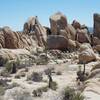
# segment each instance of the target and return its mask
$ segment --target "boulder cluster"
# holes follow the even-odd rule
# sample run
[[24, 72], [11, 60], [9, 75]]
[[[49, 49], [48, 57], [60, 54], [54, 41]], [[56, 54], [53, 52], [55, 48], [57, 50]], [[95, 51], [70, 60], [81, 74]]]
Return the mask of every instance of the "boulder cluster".
[[[81, 48], [81, 44], [88, 43], [93, 47], [86, 49], [80, 52], [79, 59], [80, 62], [86, 62], [97, 59], [94, 56], [95, 55], [93, 50], [100, 52], [100, 15], [98, 14], [94, 14], [94, 30], [93, 34], [90, 34], [88, 27], [84, 25], [82, 25], [77, 21], [75, 20], [71, 23], [73, 24], [69, 24], [65, 15], [60, 12], [58, 12], [50, 16], [50, 28], [42, 26], [39, 21], [37, 16], [34, 17], [30, 17], [27, 22], [26, 21], [23, 27], [23, 31], [16, 31], [16, 32], [11, 30], [8, 26], [1, 28], [0, 29], [0, 48], [13, 49], [25, 49], [29, 51], [33, 51], [40, 47], [44, 49], [54, 49], [63, 50], [67, 50], [70, 52], [77, 50], [80, 48]], [[85, 58], [87, 58], [88, 60], [86, 61], [82, 60]], [[90, 56], [89, 60], [88, 58], [88, 56]], [[93, 56], [94, 57], [92, 59], [91, 56]]]

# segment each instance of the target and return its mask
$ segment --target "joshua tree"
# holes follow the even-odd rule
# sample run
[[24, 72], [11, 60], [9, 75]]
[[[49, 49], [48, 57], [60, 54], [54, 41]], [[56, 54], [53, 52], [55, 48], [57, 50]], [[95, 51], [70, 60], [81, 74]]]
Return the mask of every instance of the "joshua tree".
[[86, 65], [85, 67], [86, 63], [84, 61], [83, 65], [84, 63], [84, 67], [83, 71], [81, 71], [81, 67], [77, 73], [77, 77], [78, 75], [77, 80], [80, 80], [82, 82], [86, 80], [88, 75], [85, 70], [87, 69], [85, 69]]

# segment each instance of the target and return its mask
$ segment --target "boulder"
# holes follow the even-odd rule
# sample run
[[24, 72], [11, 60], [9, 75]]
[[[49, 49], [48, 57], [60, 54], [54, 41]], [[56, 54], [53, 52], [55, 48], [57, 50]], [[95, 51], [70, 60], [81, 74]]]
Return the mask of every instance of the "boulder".
[[68, 39], [68, 47], [67, 47], [69, 51], [72, 51], [76, 50], [76, 42], [70, 39]]
[[[68, 27], [67, 25], [70, 35], [71, 36], [67, 38], [74, 40], [76, 39], [76, 31], [74, 27], [72, 25], [68, 24]], [[68, 32], [67, 31], [67, 33], [68, 33]]]
[[48, 49], [58, 49], [62, 50], [67, 49], [68, 45], [68, 41], [64, 36], [58, 35], [50, 35], [49, 37], [48, 35], [47, 43]]
[[95, 46], [96, 45], [100, 45], [100, 39], [97, 37], [93, 37], [92, 40], [93, 43], [91, 43]]
[[56, 13], [50, 17], [50, 21], [51, 31], [53, 35], [57, 35], [59, 30], [61, 29], [65, 29], [66, 26], [67, 28], [67, 20], [65, 15], [59, 12], [57, 13]]
[[80, 29], [81, 28], [81, 24], [77, 21], [75, 19], [72, 23], [72, 26], [76, 29]]
[[21, 32], [16, 31], [16, 32], [11, 30], [10, 28], [6, 26], [7, 27], [1, 28], [0, 29], [0, 48], [15, 49], [20, 49], [24, 48], [30, 51], [34, 49], [34, 48], [41, 47], [45, 47], [46, 45], [47, 37], [46, 30], [39, 22], [37, 18], [38, 17], [31, 17], [24, 25], [24, 30]]
[[79, 58], [79, 62], [82, 63], [86, 63], [96, 60], [96, 56], [93, 50], [91, 50], [93, 49], [87, 46], [88, 45], [84, 46], [82, 45], [80, 48]]
[[2, 48], [3, 47], [4, 49], [5, 45], [5, 41], [4, 34], [2, 28], [0, 28], [0, 47]]
[[100, 40], [100, 14], [95, 13], [94, 16], [94, 36], [98, 37]]
[[75, 40], [76, 36], [76, 31], [74, 27], [72, 25], [68, 24], [66, 28], [64, 29], [59, 30], [59, 35], [62, 35], [66, 38], [70, 39]]
[[18, 48], [19, 35], [15, 33], [8, 27], [4, 27], [3, 30], [5, 43], [5, 48], [11, 49], [15, 49]]
[[21, 63], [21, 60], [25, 59], [29, 59], [30, 54], [31, 55], [29, 51], [25, 49], [0, 49], [0, 66], [3, 66], [7, 61], [11, 60], [15, 60], [19, 59]]
[[61, 13], [56, 13], [50, 17], [50, 20], [51, 32], [52, 35], [62, 35], [66, 38], [70, 39], [75, 40], [76, 32], [75, 28], [71, 25], [67, 23], [67, 21], [66, 16]]
[[31, 35], [35, 37], [35, 40], [39, 46], [45, 46], [47, 39], [46, 29], [42, 26], [38, 20], [37, 16], [35, 17], [30, 17], [26, 23], [24, 24], [24, 28], [23, 29], [24, 33]]
[[97, 45], [92, 48], [98, 52], [100, 52], [100, 45]]
[[81, 43], [90, 43], [91, 42], [90, 38], [88, 34], [88, 30], [86, 29], [77, 29], [76, 40]]

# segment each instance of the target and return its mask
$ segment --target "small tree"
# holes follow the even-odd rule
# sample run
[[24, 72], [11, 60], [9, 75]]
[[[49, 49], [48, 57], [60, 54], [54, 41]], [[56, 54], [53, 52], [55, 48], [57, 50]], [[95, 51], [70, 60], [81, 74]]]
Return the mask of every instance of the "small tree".
[[47, 75], [49, 80], [49, 84], [48, 87], [53, 90], [56, 90], [57, 88], [57, 83], [53, 81], [52, 76], [53, 71], [54, 73], [54, 68], [50, 68], [52, 69], [48, 68], [50, 69], [45, 70], [46, 75]]
[[88, 75], [86, 72], [86, 63], [84, 61], [83, 65], [84, 69], [83, 67], [83, 72], [79, 66], [79, 71], [77, 73], [77, 80], [81, 81], [82, 82], [86, 80]]

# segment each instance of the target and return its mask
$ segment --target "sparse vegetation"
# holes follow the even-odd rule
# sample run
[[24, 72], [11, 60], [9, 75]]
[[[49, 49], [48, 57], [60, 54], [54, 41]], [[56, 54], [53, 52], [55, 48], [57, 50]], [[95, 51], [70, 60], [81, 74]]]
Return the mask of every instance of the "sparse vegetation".
[[57, 83], [53, 81], [49, 83], [49, 88], [53, 90], [55, 90], [59, 87], [57, 87]]
[[0, 95], [4, 95], [5, 91], [5, 88], [4, 87], [0, 85]]
[[86, 73], [85, 68], [86, 66], [84, 62], [84, 67], [83, 65], [84, 68], [82, 72], [82, 68], [83, 67], [79, 66], [79, 71], [77, 71], [77, 80], [81, 81], [82, 82], [83, 82], [88, 79], [88, 73]]
[[57, 75], [62, 75], [62, 72], [61, 71], [57, 71], [56, 74]]
[[9, 73], [13, 74], [14, 72], [15, 74], [17, 70], [18, 62], [14, 60], [10, 60], [12, 61], [8, 61], [5, 65], [5, 70]]
[[84, 100], [84, 97], [80, 92], [76, 92], [75, 89], [68, 87], [67, 86], [64, 90], [63, 95], [63, 100]]
[[49, 82], [48, 87], [53, 90], [56, 90], [57, 88], [57, 83], [53, 81], [52, 77], [52, 73], [54, 73], [54, 68], [49, 68], [45, 70], [45, 74], [48, 76]]
[[43, 78], [42, 75], [42, 73], [40, 72], [32, 72], [32, 74], [26, 78], [28, 79], [26, 80], [31, 80], [37, 82], [41, 82]]
[[33, 90], [33, 92], [32, 92], [34, 97], [40, 97], [41, 96], [43, 92], [47, 92], [48, 90], [48, 86], [43, 86], [45, 87], [38, 88], [37, 90]]

